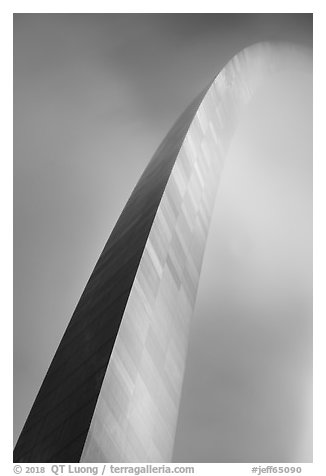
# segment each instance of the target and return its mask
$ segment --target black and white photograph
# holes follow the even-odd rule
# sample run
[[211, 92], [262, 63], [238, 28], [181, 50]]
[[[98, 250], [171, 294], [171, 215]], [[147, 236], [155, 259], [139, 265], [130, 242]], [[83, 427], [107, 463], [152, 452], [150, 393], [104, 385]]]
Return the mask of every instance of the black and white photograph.
[[298, 468], [313, 461], [313, 65], [313, 13], [19, 13], [13, 15], [13, 462], [20, 464], [63, 463], [172, 464], [182, 469], [197, 463], [251, 463], [257, 474], [268, 467]]

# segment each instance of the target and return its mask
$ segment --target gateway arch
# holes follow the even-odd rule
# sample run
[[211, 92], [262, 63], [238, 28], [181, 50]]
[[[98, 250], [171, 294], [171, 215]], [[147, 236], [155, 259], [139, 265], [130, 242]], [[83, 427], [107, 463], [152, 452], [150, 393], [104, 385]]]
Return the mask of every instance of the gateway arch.
[[207, 236], [215, 198], [228, 149], [237, 124], [245, 107], [264, 78], [291, 65], [298, 68], [308, 60], [303, 50], [291, 44], [258, 43], [245, 49], [234, 57], [203, 92], [194, 100], [175, 123], [159, 147], [139, 180], [105, 246], [84, 290], [46, 375], [14, 450], [14, 462], [171, 462], [187, 350], [189, 326], [194, 307]]

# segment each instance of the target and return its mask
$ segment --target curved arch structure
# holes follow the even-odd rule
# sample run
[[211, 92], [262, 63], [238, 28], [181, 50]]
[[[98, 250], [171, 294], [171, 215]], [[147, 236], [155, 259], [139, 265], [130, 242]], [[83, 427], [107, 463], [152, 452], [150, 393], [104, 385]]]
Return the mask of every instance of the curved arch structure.
[[306, 57], [299, 49], [291, 45], [262, 43], [247, 48], [235, 56], [180, 117], [161, 144], [137, 184], [118, 221], [93, 271], [55, 355], [15, 448], [14, 461], [19, 462], [166, 462], [171, 461], [187, 348], [189, 325], [194, 306], [208, 230], [216, 193], [228, 147], [240, 116], [263, 77], [294, 63], [298, 66]]

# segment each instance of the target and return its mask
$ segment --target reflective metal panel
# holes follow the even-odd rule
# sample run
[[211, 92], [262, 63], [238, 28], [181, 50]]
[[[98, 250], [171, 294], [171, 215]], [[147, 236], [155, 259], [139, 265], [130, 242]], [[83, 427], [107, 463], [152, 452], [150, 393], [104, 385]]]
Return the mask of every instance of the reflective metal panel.
[[248, 48], [232, 59], [210, 86], [197, 97], [176, 122], [157, 150], [133, 191], [92, 273], [54, 357], [14, 450], [14, 462], [42, 462], [113, 461], [138, 462], [167, 461], [171, 458], [187, 350], [189, 323], [194, 306], [207, 235], [215, 197], [228, 146], [242, 110], [250, 99], [261, 78], [288, 64], [288, 59], [301, 54], [293, 46], [275, 46], [265, 43]]
[[262, 77], [281, 67], [292, 52], [291, 47], [277, 47], [266, 44], [260, 44], [244, 50], [230, 61], [210, 87], [196, 113], [178, 154], [161, 200], [146, 243], [111, 356], [85, 445], [81, 460], [87, 462], [105, 461], [124, 462], [167, 462], [171, 459], [186, 357], [190, 318], [193, 311], [208, 230], [216, 193], [228, 146], [240, 115]]

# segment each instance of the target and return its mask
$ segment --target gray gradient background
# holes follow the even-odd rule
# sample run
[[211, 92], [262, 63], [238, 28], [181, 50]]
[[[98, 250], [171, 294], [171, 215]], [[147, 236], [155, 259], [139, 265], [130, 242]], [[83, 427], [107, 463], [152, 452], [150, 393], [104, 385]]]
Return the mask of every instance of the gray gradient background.
[[[58, 344], [98, 257], [139, 176], [177, 116], [234, 54], [254, 42], [266, 40], [288, 40], [312, 48], [312, 15], [280, 14], [203, 15], [15, 14], [14, 19], [14, 442], [18, 436]], [[258, 91], [236, 133], [222, 178], [210, 232], [192, 329], [173, 461], [215, 462], [282, 461], [310, 462], [312, 458], [311, 380], [312, 376], [312, 258], [311, 231], [312, 209], [312, 84], [311, 71], [298, 74], [282, 73], [267, 81]]]

